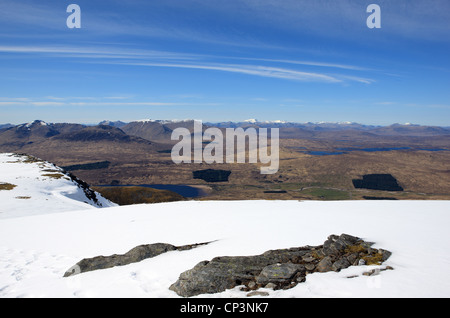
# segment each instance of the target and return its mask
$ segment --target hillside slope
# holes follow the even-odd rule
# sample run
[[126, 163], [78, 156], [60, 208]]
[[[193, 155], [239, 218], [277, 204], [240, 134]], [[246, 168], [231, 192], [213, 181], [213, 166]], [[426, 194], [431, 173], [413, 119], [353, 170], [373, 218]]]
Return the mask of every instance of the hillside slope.
[[4, 153], [0, 155], [0, 202], [2, 202], [0, 208], [0, 218], [6, 218], [60, 212], [90, 208], [112, 207], [116, 205], [90, 189], [87, 184], [70, 174], [66, 173], [60, 168], [52, 164], [30, 156]]

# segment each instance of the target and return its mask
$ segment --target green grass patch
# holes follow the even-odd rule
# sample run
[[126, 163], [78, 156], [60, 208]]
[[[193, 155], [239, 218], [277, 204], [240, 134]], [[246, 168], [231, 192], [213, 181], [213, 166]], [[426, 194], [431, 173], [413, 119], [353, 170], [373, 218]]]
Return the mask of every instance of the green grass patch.
[[300, 192], [301, 194], [308, 195], [321, 200], [346, 200], [350, 199], [350, 194], [348, 193], [350, 192], [333, 189], [317, 188], [308, 188], [310, 189], [305, 189]]
[[297, 183], [284, 183], [279, 186], [279, 188], [282, 190], [300, 190], [302, 187], [302, 185]]

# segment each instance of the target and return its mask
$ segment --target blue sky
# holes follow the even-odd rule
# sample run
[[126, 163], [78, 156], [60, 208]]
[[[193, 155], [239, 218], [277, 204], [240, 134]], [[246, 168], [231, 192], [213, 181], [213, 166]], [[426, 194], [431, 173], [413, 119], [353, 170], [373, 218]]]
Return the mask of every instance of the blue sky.
[[[175, 119], [199, 119], [205, 121], [240, 121], [251, 118], [300, 122], [354, 122], [384, 125], [399, 123], [450, 126], [450, 2], [446, 0], [275, 0], [155, 0], [100, 1], [90, 0], [48, 1], [0, 0], [0, 123], [23, 123], [38, 119], [53, 122], [97, 123], [102, 120]], [[377, 3], [381, 9], [381, 29], [371, 29], [366, 26], [367, 5]], [[81, 29], [68, 29], [66, 7], [73, 2], [81, 7]]]

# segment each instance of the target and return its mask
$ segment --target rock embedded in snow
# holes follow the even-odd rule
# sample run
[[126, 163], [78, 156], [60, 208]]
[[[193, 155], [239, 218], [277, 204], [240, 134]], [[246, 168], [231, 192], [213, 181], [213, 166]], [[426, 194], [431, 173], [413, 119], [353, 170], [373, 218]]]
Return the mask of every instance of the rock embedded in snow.
[[357, 265], [361, 259], [370, 264], [380, 264], [390, 256], [390, 252], [382, 249], [378, 250], [371, 247], [372, 243], [365, 242], [360, 238], [345, 234], [339, 235], [330, 235], [323, 245], [314, 247], [309, 246], [268, 251], [260, 255], [252, 256], [226, 256], [214, 258], [210, 261], [202, 261], [193, 268], [182, 273], [177, 281], [170, 286], [170, 290], [176, 292], [179, 296], [190, 297], [202, 294], [218, 293], [242, 285], [244, 290], [255, 290], [262, 287], [270, 286], [274, 289], [289, 289], [306, 280], [307, 272], [324, 272], [333, 271], [337, 272], [353, 265]]
[[268, 292], [256, 291], [252, 291], [247, 294], [247, 297], [251, 297], [258, 296], [266, 297], [270, 295], [269, 294]]
[[87, 258], [80, 261], [65, 272], [64, 277], [68, 277], [86, 272], [126, 265], [133, 263], [139, 262], [146, 259], [151, 258], [170, 251], [182, 251], [189, 250], [209, 243], [200, 243], [181, 246], [176, 246], [165, 243], [153, 243], [155, 244], [141, 245], [134, 248], [122, 255], [115, 254], [110, 256], [98, 256], [91, 258]]

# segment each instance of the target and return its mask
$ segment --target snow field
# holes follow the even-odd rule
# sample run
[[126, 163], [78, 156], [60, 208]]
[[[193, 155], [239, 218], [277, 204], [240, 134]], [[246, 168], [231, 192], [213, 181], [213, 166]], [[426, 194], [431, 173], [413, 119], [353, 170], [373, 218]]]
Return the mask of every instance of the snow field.
[[[381, 266], [363, 266], [351, 267], [338, 273], [315, 273], [307, 276], [306, 281], [289, 290], [264, 290], [274, 297], [450, 297], [450, 234], [447, 229], [450, 221], [450, 201], [306, 201], [191, 201], [147, 205], [139, 205], [48, 214], [0, 220], [0, 297], [149, 297], [166, 298], [178, 296], [167, 288], [178, 279], [180, 273], [191, 268], [201, 261], [224, 255], [255, 255], [273, 249], [322, 244], [330, 234], [348, 233], [376, 243], [374, 247], [387, 249], [394, 254]], [[189, 251], [174, 251], [130, 265], [85, 273], [63, 279], [64, 272], [83, 258], [100, 255], [123, 254], [137, 245], [161, 242], [176, 245], [183, 245], [210, 241], [215, 242]], [[245, 297], [246, 293], [237, 288], [221, 293], [199, 297]], [[388, 265], [395, 269], [383, 271], [377, 276], [365, 276], [361, 273], [374, 268], [383, 268]]]

